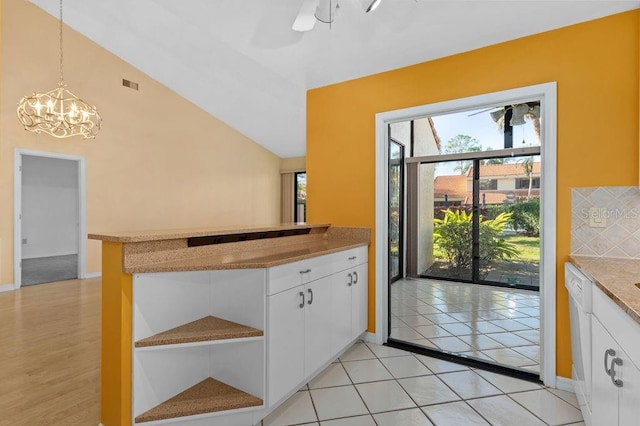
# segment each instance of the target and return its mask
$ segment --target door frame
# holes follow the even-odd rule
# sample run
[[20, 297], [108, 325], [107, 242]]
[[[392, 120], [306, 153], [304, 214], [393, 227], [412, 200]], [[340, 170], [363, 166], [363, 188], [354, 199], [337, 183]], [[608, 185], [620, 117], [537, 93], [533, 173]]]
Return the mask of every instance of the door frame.
[[79, 220], [78, 233], [78, 268], [77, 275], [79, 279], [86, 278], [86, 162], [85, 158], [81, 156], [16, 148], [14, 152], [14, 289], [20, 288], [22, 284], [22, 268], [21, 264], [22, 256], [22, 228], [21, 223], [22, 201], [22, 173], [21, 169], [23, 156], [31, 156], [76, 161], [78, 166], [78, 216]]
[[511, 104], [518, 103], [533, 99], [540, 99], [542, 109], [543, 133], [541, 151], [542, 166], [541, 199], [541, 280], [543, 284], [540, 289], [541, 341], [540, 377], [546, 386], [556, 388], [556, 193], [556, 120], [557, 98], [556, 81], [541, 84], [396, 110], [376, 114], [376, 194], [382, 194], [376, 197], [375, 241], [376, 247], [375, 257], [376, 325], [375, 341], [380, 344], [386, 343], [388, 335], [388, 293], [386, 284], [388, 275], [388, 268], [386, 257], [388, 251], [386, 230], [388, 226], [387, 188], [388, 170], [387, 158], [388, 144], [387, 126], [392, 123], [411, 120], [427, 116], [482, 108], [488, 105]]

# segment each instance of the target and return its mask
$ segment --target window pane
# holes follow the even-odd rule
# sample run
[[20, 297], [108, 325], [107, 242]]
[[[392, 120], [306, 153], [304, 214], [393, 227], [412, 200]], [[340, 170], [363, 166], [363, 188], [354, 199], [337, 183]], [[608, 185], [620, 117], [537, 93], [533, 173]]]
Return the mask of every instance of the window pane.
[[295, 216], [294, 218], [295, 222], [306, 222], [306, 172], [295, 173], [296, 187]]

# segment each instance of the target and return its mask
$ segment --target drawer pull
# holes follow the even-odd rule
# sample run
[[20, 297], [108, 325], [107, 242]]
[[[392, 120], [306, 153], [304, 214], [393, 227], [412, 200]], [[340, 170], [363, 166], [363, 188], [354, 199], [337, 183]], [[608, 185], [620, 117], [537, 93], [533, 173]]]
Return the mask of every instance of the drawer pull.
[[353, 283], [353, 284], [357, 284], [358, 282], [358, 276], [357, 272], [353, 272], [355, 279]]
[[347, 259], [349, 260], [354, 260], [358, 257], [356, 256], [352, 256]]
[[304, 270], [298, 272], [301, 274], [305, 274], [311, 272], [311, 269], [308, 269]]
[[310, 306], [313, 302], [313, 293], [312, 289], [308, 289], [308, 292], [310, 296], [308, 302], [307, 302]]
[[304, 292], [300, 291], [299, 294], [301, 296], [302, 300], [300, 304], [299, 303], [299, 308], [304, 308], [305, 304], [305, 297]]
[[348, 274], [349, 280], [347, 284], [348, 286], [352, 286], [353, 284], [353, 275], [350, 273]]

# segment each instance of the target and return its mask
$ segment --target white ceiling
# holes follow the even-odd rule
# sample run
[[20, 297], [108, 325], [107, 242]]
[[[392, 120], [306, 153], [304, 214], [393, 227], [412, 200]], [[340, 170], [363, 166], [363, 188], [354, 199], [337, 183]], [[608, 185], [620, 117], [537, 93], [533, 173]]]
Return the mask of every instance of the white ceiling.
[[[383, 0], [379, 8], [365, 15], [363, 5], [366, 0], [339, 0], [340, 10], [332, 26], [318, 22], [312, 32], [297, 33], [290, 28], [304, 0], [64, 0], [65, 23], [281, 157], [305, 156], [306, 130], [306, 90], [397, 68], [640, 7], [640, 1], [633, 0], [506, 0], [496, 1], [474, 0]], [[57, 18], [59, 2], [48, 0], [30, 0]]]

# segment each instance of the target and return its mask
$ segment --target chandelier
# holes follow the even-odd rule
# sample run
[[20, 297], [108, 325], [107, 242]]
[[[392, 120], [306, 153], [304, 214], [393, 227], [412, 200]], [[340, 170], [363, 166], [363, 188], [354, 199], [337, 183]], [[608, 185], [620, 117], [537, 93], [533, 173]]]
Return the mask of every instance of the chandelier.
[[101, 127], [101, 118], [95, 107], [82, 100], [66, 89], [63, 76], [63, 44], [62, 40], [63, 28], [62, 0], [60, 0], [59, 11], [60, 15], [59, 24], [59, 59], [60, 79], [57, 87], [45, 93], [39, 93], [35, 92], [29, 96], [23, 97], [18, 104], [17, 113], [19, 119], [26, 130], [37, 133], [46, 133], [57, 138], [65, 138], [79, 135], [84, 139], [94, 139]]

